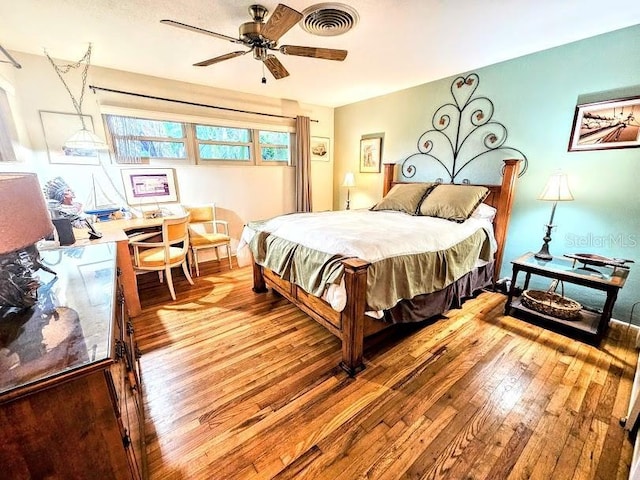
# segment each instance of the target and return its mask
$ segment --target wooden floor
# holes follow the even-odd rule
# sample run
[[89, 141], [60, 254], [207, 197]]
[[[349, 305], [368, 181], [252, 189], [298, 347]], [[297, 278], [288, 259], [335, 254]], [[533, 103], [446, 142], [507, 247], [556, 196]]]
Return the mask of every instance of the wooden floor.
[[140, 348], [147, 417], [148, 460], [151, 479], [436, 479], [627, 479], [633, 446], [618, 420], [625, 415], [638, 353], [632, 347], [635, 332], [615, 323], [599, 349], [503, 315], [504, 297], [497, 293], [483, 293], [446, 317], [428, 325], [389, 329], [366, 343], [366, 369], [354, 379], [335, 367], [341, 358], [339, 341], [304, 314], [274, 294], [253, 294], [250, 268], [230, 270], [214, 262], [204, 263], [202, 274], [191, 287], [179, 273], [175, 282], [178, 301], [171, 302], [168, 289], [151, 274], [140, 285], [144, 314], [133, 319]]

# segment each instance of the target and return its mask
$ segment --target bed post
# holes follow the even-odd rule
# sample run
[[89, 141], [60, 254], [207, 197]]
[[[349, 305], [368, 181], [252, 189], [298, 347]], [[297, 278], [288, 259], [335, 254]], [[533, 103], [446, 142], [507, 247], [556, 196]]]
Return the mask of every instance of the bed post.
[[387, 194], [392, 187], [393, 182], [395, 179], [395, 168], [396, 164], [392, 163], [384, 164], [384, 168], [383, 191], [383, 198]]
[[254, 285], [252, 289], [255, 293], [263, 293], [267, 292], [267, 290], [264, 278], [262, 267], [261, 265], [258, 265], [254, 260], [253, 265], [253, 283]]
[[340, 365], [349, 375], [353, 376], [364, 369], [363, 358], [364, 334], [364, 317], [366, 305], [367, 270], [369, 263], [356, 258], [343, 260], [345, 272], [344, 278], [346, 291], [348, 292], [346, 305], [342, 313], [342, 326], [341, 330], [342, 338], [342, 360]]
[[494, 273], [494, 283], [499, 277], [504, 251], [504, 245], [513, 203], [515, 196], [515, 188], [519, 167], [521, 160], [513, 159], [506, 159], [505, 163], [502, 183], [497, 207], [497, 212], [494, 227], [496, 240], [498, 245], [498, 249], [495, 256]]

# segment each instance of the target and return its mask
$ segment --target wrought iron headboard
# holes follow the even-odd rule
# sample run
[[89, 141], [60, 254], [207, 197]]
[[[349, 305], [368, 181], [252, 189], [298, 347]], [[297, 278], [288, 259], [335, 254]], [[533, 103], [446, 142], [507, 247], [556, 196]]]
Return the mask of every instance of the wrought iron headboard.
[[[478, 74], [472, 73], [465, 77], [460, 76], [453, 81], [450, 88], [454, 103], [446, 103], [437, 109], [432, 119], [432, 129], [423, 133], [417, 141], [418, 151], [405, 159], [402, 163], [401, 171], [404, 178], [412, 178], [416, 173], [416, 157], [428, 156], [440, 164], [448, 174], [451, 183], [455, 182], [456, 177], [470, 164], [484, 155], [498, 150], [516, 152], [523, 161], [520, 170], [519, 177], [527, 171], [528, 163], [526, 155], [518, 149], [504, 145], [507, 138], [507, 129], [503, 124], [492, 120], [494, 109], [493, 101], [483, 96], [473, 97], [479, 83]], [[471, 149], [478, 144], [478, 149]]]

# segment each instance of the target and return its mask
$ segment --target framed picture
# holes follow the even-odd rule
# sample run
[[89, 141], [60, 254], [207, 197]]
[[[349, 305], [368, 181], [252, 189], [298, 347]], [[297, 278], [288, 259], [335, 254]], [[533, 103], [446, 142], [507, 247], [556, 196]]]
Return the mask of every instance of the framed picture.
[[330, 162], [330, 139], [325, 137], [311, 137], [311, 160], [316, 161], [321, 161]]
[[125, 169], [121, 170], [126, 198], [128, 204], [134, 206], [146, 204], [167, 203], [173, 203], [178, 202], [178, 193], [176, 185], [174, 169], [168, 168], [158, 168], [154, 169], [140, 168], [134, 169]]
[[381, 170], [382, 144], [383, 135], [377, 135], [375, 136], [363, 136], [360, 142], [360, 172], [365, 173], [379, 173]]
[[[86, 149], [68, 148], [64, 147], [64, 143], [75, 133], [83, 128], [83, 123], [78, 114], [74, 113], [68, 113], [40, 110], [39, 113], [50, 164], [68, 164], [99, 165], [100, 161], [98, 151], [94, 149]], [[85, 127], [92, 132], [94, 132], [93, 121], [91, 115], [82, 115]]]
[[636, 147], [640, 147], [640, 96], [621, 99], [578, 105], [575, 112], [568, 151], [580, 151]]

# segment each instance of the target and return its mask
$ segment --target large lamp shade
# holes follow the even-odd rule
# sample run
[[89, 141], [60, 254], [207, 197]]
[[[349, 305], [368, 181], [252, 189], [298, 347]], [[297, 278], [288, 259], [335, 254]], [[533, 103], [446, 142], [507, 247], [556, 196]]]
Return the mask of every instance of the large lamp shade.
[[37, 176], [33, 173], [0, 173], [0, 254], [4, 254], [22, 249], [33, 244], [51, 234], [54, 228], [50, 218]]

